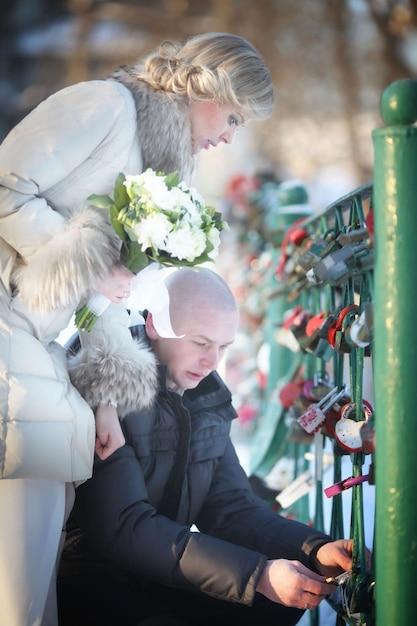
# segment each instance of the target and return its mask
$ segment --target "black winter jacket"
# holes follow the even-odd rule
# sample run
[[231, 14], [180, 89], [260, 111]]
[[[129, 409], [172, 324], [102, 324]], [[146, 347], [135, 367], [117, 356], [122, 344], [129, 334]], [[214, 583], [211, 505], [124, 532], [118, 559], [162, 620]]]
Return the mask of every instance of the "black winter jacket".
[[[217, 374], [213, 373], [201, 382], [196, 389], [186, 391], [182, 397], [162, 385], [155, 406], [149, 410], [129, 414], [123, 421], [126, 444], [105, 461], [96, 461], [93, 477], [78, 488], [74, 514], [94, 551], [109, 561], [141, 578], [184, 589], [198, 590], [220, 599], [249, 604], [253, 603], [256, 585], [268, 558], [298, 559], [311, 567], [309, 556], [314, 548], [328, 541], [328, 537], [300, 523], [288, 520], [271, 511], [266, 504], [255, 496], [239, 463], [229, 436], [230, 422], [236, 415], [231, 403], [231, 394]], [[200, 532], [189, 530], [194, 523]]]

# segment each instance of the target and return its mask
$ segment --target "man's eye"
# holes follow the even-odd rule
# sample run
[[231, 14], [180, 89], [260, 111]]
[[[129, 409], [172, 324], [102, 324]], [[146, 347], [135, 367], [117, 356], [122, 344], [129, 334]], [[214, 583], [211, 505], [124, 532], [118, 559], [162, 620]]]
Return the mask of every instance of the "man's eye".
[[231, 126], [239, 126], [240, 124], [240, 120], [234, 115], [230, 115], [228, 119], [228, 124]]

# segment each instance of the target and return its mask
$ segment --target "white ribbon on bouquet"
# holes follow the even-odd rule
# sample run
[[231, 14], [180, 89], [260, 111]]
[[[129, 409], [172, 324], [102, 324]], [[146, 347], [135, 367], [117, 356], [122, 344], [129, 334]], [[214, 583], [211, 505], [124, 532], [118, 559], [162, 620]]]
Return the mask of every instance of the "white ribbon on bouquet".
[[[124, 306], [131, 311], [130, 316], [130, 326], [141, 324], [145, 324], [145, 320], [139, 311], [147, 310], [152, 313], [153, 322], [156, 330], [161, 337], [168, 338], [180, 338], [185, 335], [176, 335], [172, 327], [169, 311], [169, 293], [165, 283], [167, 276], [177, 269], [170, 267], [165, 267], [157, 263], [151, 263], [132, 278], [130, 296], [123, 301]], [[107, 297], [102, 294], [98, 293], [91, 297], [88, 303], [88, 307], [95, 315], [99, 316], [107, 309], [111, 302]]]

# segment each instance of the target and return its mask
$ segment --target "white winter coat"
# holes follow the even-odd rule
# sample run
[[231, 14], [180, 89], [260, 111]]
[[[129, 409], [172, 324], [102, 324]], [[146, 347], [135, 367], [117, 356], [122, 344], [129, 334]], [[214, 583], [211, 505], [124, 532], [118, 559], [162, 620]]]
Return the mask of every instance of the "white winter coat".
[[[144, 165], [152, 167], [152, 134], [166, 115], [166, 108], [173, 109], [172, 99], [142, 87], [144, 127], [140, 130], [140, 109], [136, 96], [118, 80], [87, 81], [64, 89], [44, 101], [11, 132], [0, 147], [0, 476], [4, 478], [50, 478], [63, 481], [84, 480], [91, 475], [95, 431], [92, 410], [69, 380], [64, 349], [53, 340], [67, 325], [75, 309], [86, 301], [96, 280], [102, 277], [118, 258], [118, 245], [104, 213], [87, 206], [86, 199], [90, 194], [111, 193], [118, 172], [139, 173]], [[156, 379], [154, 358], [146, 349], [133, 343], [128, 330], [127, 313], [118, 305], [112, 305], [97, 324], [72, 369], [73, 381], [93, 407], [100, 401], [116, 399], [124, 412], [150, 403], [151, 397], [142, 397], [141, 379], [146, 378], [146, 388]], [[184, 136], [182, 114], [177, 107], [169, 124]], [[156, 151], [163, 152], [164, 137]]]

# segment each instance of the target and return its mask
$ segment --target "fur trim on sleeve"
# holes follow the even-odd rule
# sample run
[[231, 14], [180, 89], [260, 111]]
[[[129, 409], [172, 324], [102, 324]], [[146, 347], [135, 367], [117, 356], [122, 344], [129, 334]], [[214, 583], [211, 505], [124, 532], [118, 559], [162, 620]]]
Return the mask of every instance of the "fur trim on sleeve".
[[117, 347], [113, 341], [97, 343], [81, 349], [77, 355], [69, 359], [69, 368], [71, 381], [90, 406], [94, 408], [100, 403], [116, 402], [119, 418], [123, 417], [133, 410], [139, 410], [151, 405], [156, 395], [158, 387], [157, 358], [143, 342], [131, 339]]
[[100, 212], [90, 206], [77, 211], [70, 217], [62, 231], [56, 235], [45, 245], [28, 258], [26, 262], [17, 266], [13, 274], [13, 281], [19, 292], [22, 299], [31, 309], [43, 313], [76, 305], [86, 297], [98, 279], [102, 278], [120, 257], [117, 240], [111, 227]]

